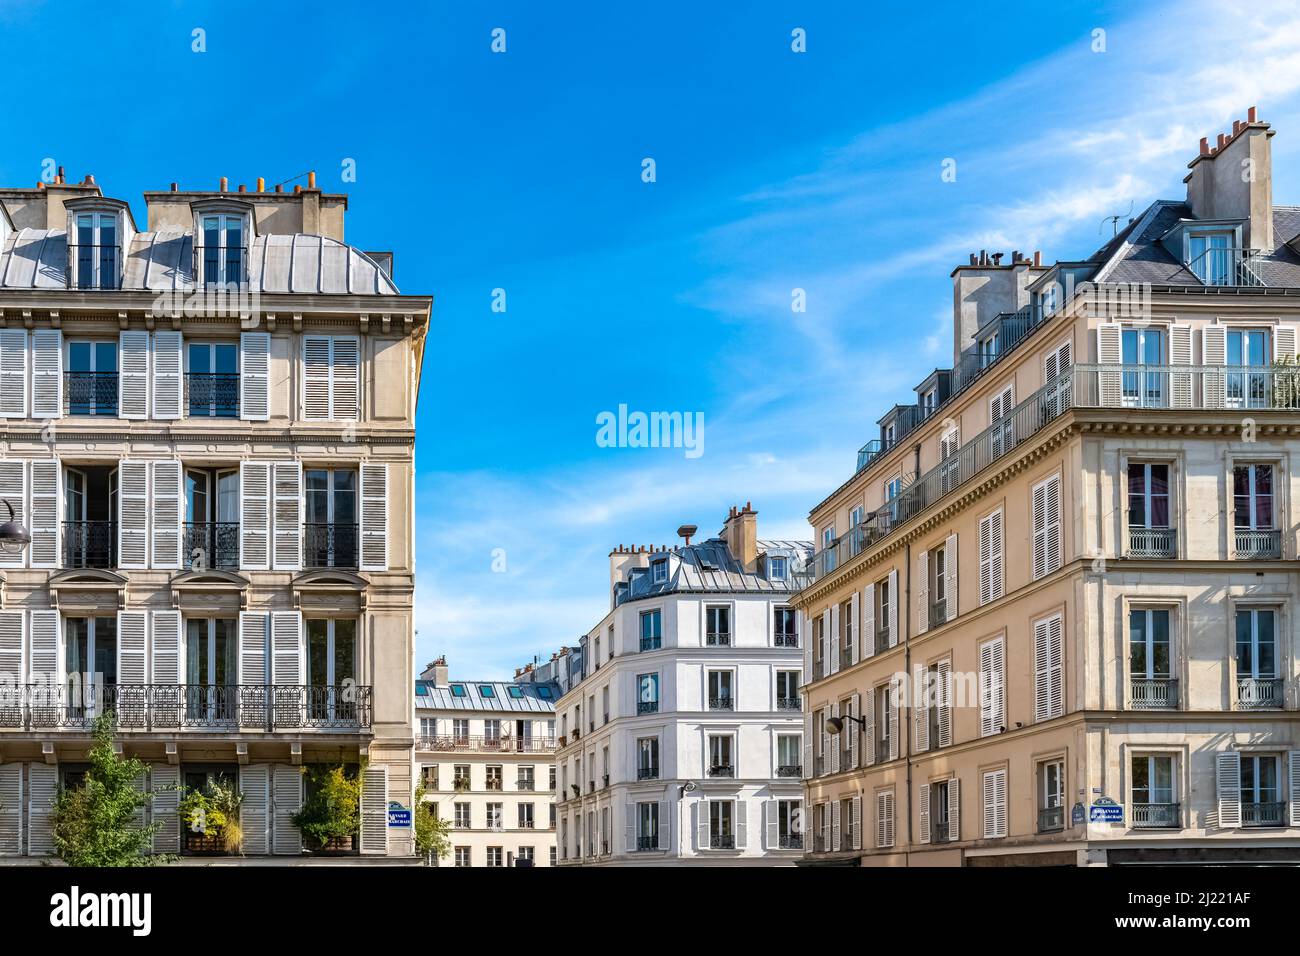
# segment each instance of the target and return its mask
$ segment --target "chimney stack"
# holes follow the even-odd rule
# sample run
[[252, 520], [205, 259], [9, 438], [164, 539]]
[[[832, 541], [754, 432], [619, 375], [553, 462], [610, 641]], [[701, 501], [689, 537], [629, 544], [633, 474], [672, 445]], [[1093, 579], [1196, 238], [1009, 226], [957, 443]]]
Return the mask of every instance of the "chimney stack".
[[449, 672], [445, 655], [441, 655], [435, 660], [428, 664], [419, 679], [430, 682], [437, 687], [446, 687], [449, 680]]
[[731, 508], [721, 534], [732, 556], [747, 574], [757, 572], [757, 515], [750, 502], [746, 502], [744, 508], [739, 509], [734, 506]]
[[1184, 181], [1187, 187], [1187, 202], [1195, 219], [1244, 220], [1242, 243], [1248, 249], [1272, 251], [1274, 245], [1272, 209], [1271, 137], [1275, 134], [1269, 124], [1258, 120], [1257, 107], [1249, 107], [1245, 121], [1234, 119], [1231, 134], [1217, 133], [1215, 146], [1209, 147], [1207, 137], [1201, 140], [1198, 154], [1189, 164], [1190, 171]]

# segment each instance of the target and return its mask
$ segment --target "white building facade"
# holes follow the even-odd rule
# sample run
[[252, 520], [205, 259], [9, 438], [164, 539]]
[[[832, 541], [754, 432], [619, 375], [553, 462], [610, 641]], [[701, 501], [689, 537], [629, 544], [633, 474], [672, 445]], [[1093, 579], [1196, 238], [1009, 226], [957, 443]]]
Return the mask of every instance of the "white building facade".
[[445, 657], [428, 666], [416, 685], [416, 760], [424, 787], [423, 800], [434, 805], [436, 815], [450, 824], [450, 851], [437, 864], [463, 867], [552, 866], [556, 863], [555, 816], [555, 701], [560, 692], [552, 682], [520, 679], [512, 682], [449, 680]]
[[694, 528], [682, 528], [688, 543], [671, 549], [620, 548], [611, 553], [611, 612], [581, 640], [582, 677], [558, 702], [559, 861], [561, 865], [701, 864], [706, 865], [792, 864], [802, 854], [801, 719], [799, 691], [803, 664], [794, 612], [788, 607], [793, 569], [802, 566], [811, 549], [810, 543], [758, 541], [755, 512], [748, 506], [733, 510], [720, 537], [690, 545]]

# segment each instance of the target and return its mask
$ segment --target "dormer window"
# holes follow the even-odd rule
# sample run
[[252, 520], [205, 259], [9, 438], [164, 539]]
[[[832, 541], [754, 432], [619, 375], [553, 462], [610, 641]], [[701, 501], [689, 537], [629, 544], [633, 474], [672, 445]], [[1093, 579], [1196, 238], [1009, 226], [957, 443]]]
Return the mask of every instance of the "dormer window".
[[769, 577], [773, 580], [784, 580], [787, 575], [787, 559], [783, 556], [769, 556]]
[[666, 582], [668, 569], [666, 560], [659, 560], [652, 563], [652, 580], [654, 584], [660, 584]]
[[75, 232], [70, 243], [70, 257], [73, 268], [72, 285], [79, 289], [113, 290], [120, 288], [121, 238], [117, 214], [110, 212], [84, 212], [75, 214], [74, 225]]
[[1241, 284], [1233, 280], [1235, 273], [1233, 253], [1238, 251], [1233, 248], [1233, 235], [1227, 232], [1192, 234], [1188, 236], [1188, 264], [1192, 272], [1206, 285], [1234, 285]]
[[201, 216], [201, 234], [198, 246], [199, 260], [204, 286], [216, 286], [237, 287], [246, 283], [245, 268], [247, 256], [247, 233], [244, 216], [239, 214], [207, 214]]
[[932, 389], [922, 394], [920, 404], [922, 417], [929, 417], [933, 412], [936, 406], [936, 399], [937, 397], [936, 390]]

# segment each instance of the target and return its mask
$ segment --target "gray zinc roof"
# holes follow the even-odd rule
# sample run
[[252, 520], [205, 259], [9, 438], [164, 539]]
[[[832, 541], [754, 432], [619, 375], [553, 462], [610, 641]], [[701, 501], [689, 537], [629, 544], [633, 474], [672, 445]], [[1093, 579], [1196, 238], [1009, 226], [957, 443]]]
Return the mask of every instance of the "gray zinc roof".
[[[537, 682], [465, 681], [452, 680], [443, 686], [438, 686], [429, 681], [416, 681], [416, 710], [457, 710], [481, 712], [509, 712], [532, 713], [544, 716], [554, 713], [554, 703], [562, 695], [557, 684]], [[542, 686], [550, 691], [550, 699], [539, 696], [538, 690]], [[480, 688], [491, 688], [491, 697], [483, 696]], [[453, 687], [464, 688], [463, 696], [455, 695]], [[512, 696], [510, 688], [517, 688], [521, 696]]]
[[[805, 541], [761, 540], [756, 543], [760, 554], [788, 557], [787, 573], [784, 579], [771, 579], [764, 573], [746, 572], [732, 555], [724, 539], [712, 538], [695, 544], [677, 547], [663, 553], [669, 563], [666, 580], [655, 584], [651, 570], [637, 571], [630, 579], [627, 600], [634, 600], [671, 592], [769, 592], [792, 593], [798, 590], [793, 581], [793, 572], [801, 568], [812, 555], [813, 544]], [[651, 558], [652, 564], [660, 558], [657, 554]]]

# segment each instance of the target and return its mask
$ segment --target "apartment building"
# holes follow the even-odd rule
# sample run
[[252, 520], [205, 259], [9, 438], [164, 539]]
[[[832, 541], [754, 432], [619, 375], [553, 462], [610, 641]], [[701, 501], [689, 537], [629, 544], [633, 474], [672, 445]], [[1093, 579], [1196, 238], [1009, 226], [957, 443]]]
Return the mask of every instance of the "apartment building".
[[888, 411], [850, 478], [810, 511], [821, 546], [794, 601], [802, 613], [808, 683], [804, 757], [812, 864], [999, 866], [1300, 860], [1300, 735], [1297, 686], [1297, 511], [1290, 506], [1300, 445], [1295, 293], [1300, 287], [1300, 208], [1272, 204], [1270, 128], [1253, 110], [1188, 163], [1186, 199], [1157, 201], [1087, 259], [1044, 265], [1040, 257], [974, 255], [954, 271], [954, 360], [918, 386], [917, 401]]
[[793, 863], [802, 855], [802, 790], [800, 764], [803, 735], [800, 699], [803, 663], [791, 601], [795, 572], [811, 557], [811, 542], [759, 540], [756, 513], [749, 504], [731, 511], [719, 536], [691, 544], [695, 526], [677, 529], [684, 541], [674, 548], [620, 547], [610, 553], [610, 612], [579, 641], [579, 651], [560, 655], [580, 677], [559, 701], [559, 855], [561, 865], [744, 865]]
[[459, 867], [556, 866], [555, 773], [555, 705], [560, 693], [555, 681], [534, 679], [532, 664], [518, 672], [514, 681], [451, 681], [445, 656], [427, 666], [415, 686], [417, 758], [424, 786], [424, 801], [433, 804], [435, 814], [451, 824], [451, 852], [437, 863]]
[[321, 763], [365, 766], [361, 830], [350, 849], [366, 856], [412, 857], [411, 829], [387, 826], [389, 801], [409, 808], [413, 790], [413, 421], [431, 298], [401, 294], [392, 279], [392, 254], [363, 252], [343, 242], [347, 196], [307, 187], [202, 191], [146, 192], [147, 227], [140, 231], [129, 203], [104, 195], [92, 177], [70, 184], [61, 170], [53, 183], [0, 190], [0, 496], [31, 528], [30, 546], [0, 561], [0, 857], [51, 855], [50, 800], [58, 786], [76, 781], [85, 767], [91, 721], [112, 711], [124, 753], [147, 761], [158, 853], [211, 852], [177, 820], [178, 786], [197, 787], [214, 778], [238, 784], [245, 855], [300, 855], [304, 844], [290, 821], [304, 800], [304, 767]]

